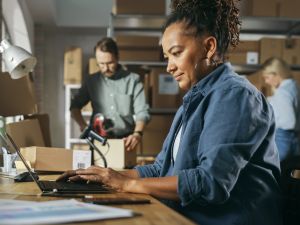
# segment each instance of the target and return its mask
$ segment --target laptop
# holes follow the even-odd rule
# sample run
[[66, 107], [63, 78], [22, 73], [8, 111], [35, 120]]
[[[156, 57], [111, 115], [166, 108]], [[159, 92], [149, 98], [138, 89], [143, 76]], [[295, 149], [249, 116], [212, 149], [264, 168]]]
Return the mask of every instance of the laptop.
[[[36, 176], [27, 163], [25, 159], [22, 155], [19, 148], [9, 134], [5, 133], [6, 138], [7, 137], [13, 148], [16, 152], [24, 164], [30, 175], [39, 188], [42, 192], [43, 194], [48, 196], [52, 194], [54, 195], [65, 194], [74, 194], [97, 193], [105, 193], [112, 192], [112, 191], [100, 184], [94, 183], [79, 183], [67, 181], [59, 181], [59, 182], [47, 180], [38, 180], [37, 176]], [[7, 139], [0, 133], [2, 137], [2, 138], [7, 146], [11, 146], [7, 143]]]

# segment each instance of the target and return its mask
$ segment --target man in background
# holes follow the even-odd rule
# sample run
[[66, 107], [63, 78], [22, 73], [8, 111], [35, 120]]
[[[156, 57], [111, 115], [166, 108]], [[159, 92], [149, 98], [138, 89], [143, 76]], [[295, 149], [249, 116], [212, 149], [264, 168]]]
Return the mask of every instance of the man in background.
[[[100, 71], [94, 74], [86, 76], [82, 85], [77, 95], [72, 98], [70, 110], [72, 117], [78, 124], [81, 131], [85, 130], [88, 126], [82, 115], [81, 110], [90, 100], [93, 111], [89, 126], [92, 128], [96, 119], [100, 119], [103, 125], [108, 125], [102, 127], [109, 138], [124, 138], [126, 151], [133, 150], [141, 140], [146, 123], [150, 120], [149, 107], [146, 103], [143, 85], [140, 80], [140, 76], [134, 73], [124, 70], [118, 62], [119, 58], [118, 48], [116, 42], [112, 39], [107, 37], [100, 40], [96, 45], [94, 49], [96, 60]], [[100, 116], [101, 118], [95, 118]]]

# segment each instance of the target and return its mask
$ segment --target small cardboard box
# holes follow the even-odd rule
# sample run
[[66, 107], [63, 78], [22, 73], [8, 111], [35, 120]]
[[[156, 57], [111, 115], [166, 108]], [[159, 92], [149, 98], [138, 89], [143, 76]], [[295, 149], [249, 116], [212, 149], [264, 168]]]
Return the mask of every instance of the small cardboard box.
[[260, 50], [260, 42], [258, 41], [242, 40], [244, 41], [240, 41], [240, 42], [236, 48], [232, 48], [232, 47], [228, 50], [231, 52], [259, 52]]
[[289, 65], [299, 65], [300, 63], [300, 40], [299, 38], [295, 38], [293, 39], [286, 39], [284, 42], [282, 57]]
[[17, 145], [19, 147], [40, 146], [45, 146], [45, 144], [40, 125], [38, 119], [26, 119], [28, 120], [23, 120], [18, 122], [10, 123], [6, 125], [6, 130], [7, 132], [12, 138]]
[[165, 68], [161, 68], [157, 67], [159, 68], [154, 68], [151, 70], [150, 79], [150, 84], [152, 93], [151, 98], [151, 103], [152, 108], [177, 108], [181, 105], [183, 96], [184, 95], [183, 91], [181, 91], [178, 85], [178, 83], [173, 77], [173, 76], [165, 71]]
[[262, 16], [275, 17], [279, 15], [279, 4], [278, 0], [249, 0], [245, 1], [241, 1], [240, 4], [241, 15], [244, 16]]
[[99, 72], [99, 67], [97, 63], [96, 58], [90, 58], [89, 61], [89, 73], [90, 75], [95, 73]]
[[152, 115], [150, 122], [147, 125], [144, 131], [143, 140], [142, 156], [155, 156], [161, 151], [163, 143], [168, 133], [172, 123], [174, 116], [175, 115]]
[[41, 130], [43, 138], [45, 145], [45, 147], [51, 147], [51, 142], [50, 125], [50, 120], [49, 115], [44, 113], [45, 114], [38, 114], [24, 115], [24, 118], [25, 120], [30, 119], [36, 119], [40, 122], [39, 123]]
[[64, 56], [64, 84], [80, 84], [82, 79], [82, 49], [78, 47], [68, 47], [70, 48], [66, 49]]
[[282, 57], [283, 52], [284, 40], [284, 39], [266, 38], [262, 38], [260, 41], [260, 62], [261, 64], [265, 62], [268, 58], [273, 57]]
[[[95, 144], [103, 154], [104, 154], [107, 161], [107, 166], [113, 168], [118, 169], [131, 168], [135, 166], [137, 162], [136, 154], [136, 150], [126, 151], [125, 148], [124, 140], [122, 139], [108, 139], [107, 141], [108, 145], [102, 146], [102, 144], [96, 141], [95, 140]], [[103, 161], [100, 156], [95, 150], [94, 153], [94, 157], [95, 165], [104, 166]]]
[[58, 148], [42, 147], [33, 146], [31, 147], [21, 148], [21, 153], [27, 161], [29, 161], [31, 165], [35, 170], [40, 171], [57, 171], [57, 172], [82, 168], [88, 168], [91, 164], [91, 152], [84, 150], [71, 150], [62, 148]]
[[241, 41], [237, 47], [229, 49], [229, 52], [227, 56], [229, 61], [234, 64], [257, 64], [260, 62], [259, 61], [260, 41]]
[[166, 8], [165, 4], [166, 6], [165, 0], [150, 0], [152, 1], [146, 0], [114, 0], [112, 12], [115, 14], [138, 14], [143, 15], [147, 14], [154, 15], [165, 15]]
[[299, 12], [300, 5], [300, 1], [298, 0], [279, 0], [280, 7], [279, 14], [280, 17], [295, 18], [300, 18], [300, 10]]
[[12, 79], [8, 73], [0, 73], [0, 88], [1, 92], [0, 99], [0, 115], [5, 117], [12, 116], [30, 114], [37, 112], [37, 106], [34, 91], [33, 84], [31, 81], [29, 75], [19, 79]]
[[155, 48], [149, 49], [151, 48], [136, 48], [120, 47], [119, 50], [120, 61], [160, 61], [160, 55], [161, 53], [159, 48]]
[[272, 93], [271, 87], [265, 83], [262, 75], [262, 71], [260, 70], [256, 72], [248, 75], [246, 77], [254, 86], [266, 96], [270, 96]]
[[142, 48], [155, 48], [159, 47], [159, 37], [151, 36], [124, 35], [117, 35], [116, 37], [116, 41], [119, 47], [123, 47]]
[[255, 65], [259, 63], [259, 53], [257, 52], [234, 52], [227, 54], [228, 60], [230, 62], [233, 64], [244, 64], [242, 65], [250, 64]]

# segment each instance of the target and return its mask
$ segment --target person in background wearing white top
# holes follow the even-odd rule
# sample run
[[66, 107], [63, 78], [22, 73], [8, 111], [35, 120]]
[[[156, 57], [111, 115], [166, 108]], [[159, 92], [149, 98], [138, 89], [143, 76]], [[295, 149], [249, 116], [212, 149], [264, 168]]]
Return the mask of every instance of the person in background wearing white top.
[[283, 60], [279, 58], [273, 58], [267, 59], [263, 66], [263, 77], [266, 84], [270, 85], [274, 93], [268, 99], [273, 108], [275, 116], [276, 128], [275, 140], [279, 153], [280, 161], [281, 161], [299, 154], [299, 139], [298, 137], [300, 129], [300, 91], [299, 87], [296, 82], [293, 78], [291, 71], [287, 63]]

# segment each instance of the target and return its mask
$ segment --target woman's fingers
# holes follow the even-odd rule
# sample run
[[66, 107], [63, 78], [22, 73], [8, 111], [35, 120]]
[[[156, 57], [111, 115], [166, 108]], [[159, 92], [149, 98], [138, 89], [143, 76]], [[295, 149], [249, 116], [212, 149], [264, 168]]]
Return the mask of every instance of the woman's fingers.
[[67, 171], [60, 175], [56, 180], [57, 181], [65, 181], [69, 180], [69, 178], [76, 175], [76, 170], [71, 170]]

